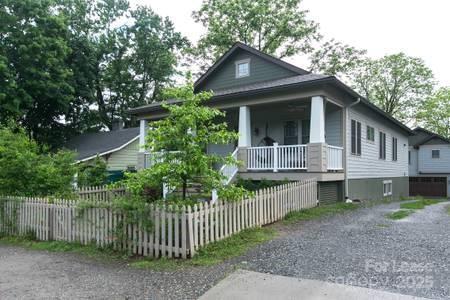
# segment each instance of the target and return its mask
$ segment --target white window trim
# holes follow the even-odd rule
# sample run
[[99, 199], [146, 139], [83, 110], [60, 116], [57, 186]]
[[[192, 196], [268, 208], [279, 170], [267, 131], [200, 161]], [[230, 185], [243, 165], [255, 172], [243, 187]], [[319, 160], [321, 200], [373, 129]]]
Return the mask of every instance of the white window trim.
[[[434, 159], [440, 159], [440, 149], [431, 149], [431, 158]], [[433, 157], [433, 151], [438, 151], [438, 155], [439, 153], [438, 157]]]
[[[250, 66], [250, 58], [246, 59], [240, 60], [239, 61], [235, 61], [235, 78], [241, 78], [250, 76], [250, 71], [251, 73]], [[238, 66], [239, 64], [243, 64], [246, 63], [248, 64], [248, 74], [240, 76], [239, 75], [238, 70]]]
[[[392, 194], [392, 180], [384, 180], [383, 183], [383, 196], [391, 196]], [[388, 187], [388, 188], [386, 191], [385, 188], [386, 184]]]

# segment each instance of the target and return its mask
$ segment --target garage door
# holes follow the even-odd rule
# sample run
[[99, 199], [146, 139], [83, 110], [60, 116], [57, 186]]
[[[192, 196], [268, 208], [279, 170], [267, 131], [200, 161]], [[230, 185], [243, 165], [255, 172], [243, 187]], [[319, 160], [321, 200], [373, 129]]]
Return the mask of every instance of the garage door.
[[410, 196], [416, 196], [420, 195], [420, 196], [443, 197], [447, 197], [447, 186], [446, 177], [410, 177], [409, 181], [410, 191]]

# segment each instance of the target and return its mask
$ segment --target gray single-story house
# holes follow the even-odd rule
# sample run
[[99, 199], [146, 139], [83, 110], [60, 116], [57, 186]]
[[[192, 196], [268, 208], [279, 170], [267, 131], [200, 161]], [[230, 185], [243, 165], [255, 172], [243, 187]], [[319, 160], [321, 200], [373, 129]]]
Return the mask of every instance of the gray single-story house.
[[450, 140], [438, 134], [432, 132], [420, 127], [414, 129], [415, 135], [410, 137], [409, 142], [409, 165], [410, 187], [410, 195], [416, 195], [438, 197], [450, 197]]
[[137, 167], [139, 147], [139, 127], [133, 128], [118, 128], [114, 130], [106, 132], [88, 133], [82, 134], [73, 138], [66, 144], [66, 148], [77, 153], [76, 159], [77, 163], [88, 162], [93, 160], [98, 156], [104, 159], [106, 163], [110, 182], [122, 177], [124, 171], [129, 170], [135, 170]]
[[[214, 95], [207, 105], [226, 111], [226, 123], [240, 134], [237, 144], [223, 145], [210, 145], [207, 150], [211, 153], [232, 154], [244, 163], [238, 168], [227, 167], [222, 170], [231, 183], [237, 176], [254, 180], [300, 180], [315, 177], [319, 183], [319, 198], [321, 202], [341, 201], [345, 199], [379, 199], [385, 197], [397, 198], [409, 195], [408, 162], [408, 137], [414, 134], [409, 128], [368, 101], [335, 77], [312, 73], [238, 42], [195, 82], [195, 91], [212, 91]], [[143, 147], [147, 130], [151, 130], [150, 122], [166, 117], [168, 113], [158, 102], [132, 109], [130, 113], [140, 120], [140, 145]], [[152, 154], [141, 146], [138, 167], [151, 167], [148, 159]], [[175, 99], [170, 103], [177, 103], [181, 100]]]

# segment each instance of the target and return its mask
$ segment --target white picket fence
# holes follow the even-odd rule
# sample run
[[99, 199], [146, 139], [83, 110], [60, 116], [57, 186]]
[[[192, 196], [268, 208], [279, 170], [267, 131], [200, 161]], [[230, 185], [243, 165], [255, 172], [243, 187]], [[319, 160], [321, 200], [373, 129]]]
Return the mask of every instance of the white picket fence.
[[223, 239], [248, 228], [258, 227], [280, 220], [289, 212], [313, 207], [317, 205], [317, 180], [304, 180], [258, 191], [253, 197], [236, 202], [224, 202], [220, 200], [213, 204], [203, 203], [192, 206], [175, 207], [169, 206], [161, 207], [148, 205], [148, 217], [152, 224], [151, 228], [146, 228], [142, 222], [121, 226], [126, 216], [123, 212], [119, 212], [108, 206], [108, 202], [92, 202], [92, 208], [78, 209], [75, 201], [9, 197], [1, 197], [0, 206], [0, 232], [12, 235], [25, 234], [32, 231], [39, 240], [56, 240], [86, 244], [93, 243], [101, 247], [111, 245], [118, 250], [125, 250], [133, 254], [154, 257], [177, 257], [186, 258], [191, 257], [202, 247], [210, 243]]
[[79, 187], [76, 192], [79, 198], [84, 200], [101, 201], [109, 201], [116, 197], [125, 195], [125, 187], [119, 187], [113, 188], [106, 185], [101, 186]]

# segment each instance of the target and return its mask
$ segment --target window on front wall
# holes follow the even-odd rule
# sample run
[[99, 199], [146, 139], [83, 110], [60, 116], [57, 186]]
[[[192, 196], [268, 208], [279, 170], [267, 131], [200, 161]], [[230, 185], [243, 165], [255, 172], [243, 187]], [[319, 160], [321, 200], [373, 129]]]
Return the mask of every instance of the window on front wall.
[[366, 135], [367, 140], [370, 141], [374, 142], [375, 140], [375, 129], [373, 127], [369, 126], [367, 126], [367, 130]]
[[392, 180], [384, 180], [383, 183], [383, 196], [388, 196], [392, 195]]
[[435, 159], [439, 159], [440, 157], [440, 150], [436, 149], [437, 150], [432, 150], [432, 158]]
[[240, 60], [242, 61], [237, 61], [235, 62], [236, 74], [236, 78], [238, 78], [245, 77], [250, 75], [250, 60]]
[[351, 153], [354, 155], [361, 155], [361, 123], [355, 120], [351, 120]]
[[397, 161], [398, 159], [398, 139], [394, 137], [392, 139], [392, 161]]
[[408, 164], [411, 165], [411, 151], [408, 151]]
[[386, 134], [380, 131], [379, 134], [379, 158], [385, 160], [386, 158]]

